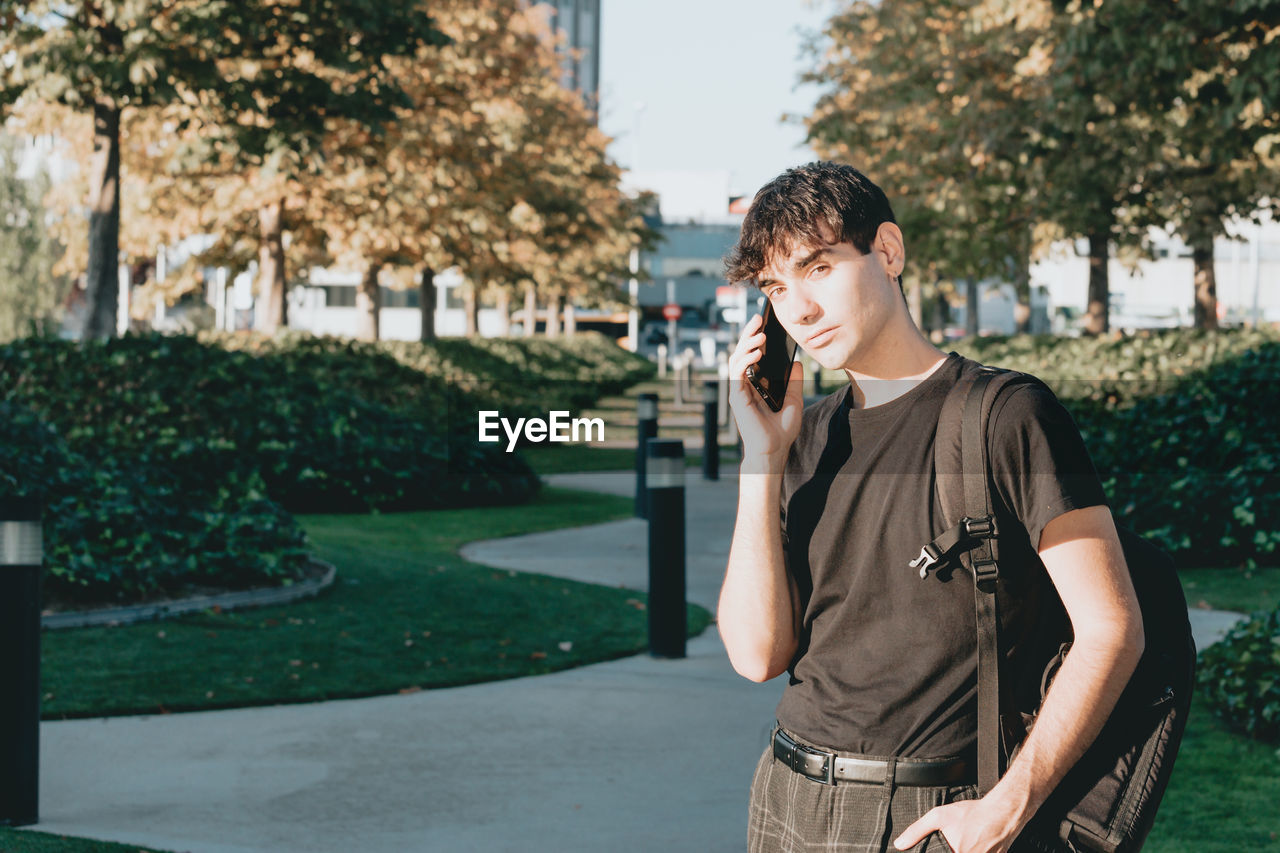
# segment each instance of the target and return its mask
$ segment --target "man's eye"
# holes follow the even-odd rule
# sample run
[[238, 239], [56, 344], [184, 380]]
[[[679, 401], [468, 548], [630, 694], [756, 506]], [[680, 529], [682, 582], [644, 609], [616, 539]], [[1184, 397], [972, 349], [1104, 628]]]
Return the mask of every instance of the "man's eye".
[[766, 291], [765, 296], [771, 301], [775, 301], [783, 295], [784, 288], [778, 287]]
[[830, 269], [828, 265], [824, 264], [818, 264], [811, 268], [810, 276], [814, 276], [825, 275]]

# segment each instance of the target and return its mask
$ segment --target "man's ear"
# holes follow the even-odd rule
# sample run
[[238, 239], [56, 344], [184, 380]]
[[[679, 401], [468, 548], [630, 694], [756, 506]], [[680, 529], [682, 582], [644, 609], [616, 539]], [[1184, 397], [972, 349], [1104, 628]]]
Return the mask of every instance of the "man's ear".
[[896, 224], [891, 222], [883, 222], [878, 228], [872, 247], [872, 252], [879, 256], [889, 276], [895, 279], [902, 274], [905, 267], [905, 249], [902, 232]]

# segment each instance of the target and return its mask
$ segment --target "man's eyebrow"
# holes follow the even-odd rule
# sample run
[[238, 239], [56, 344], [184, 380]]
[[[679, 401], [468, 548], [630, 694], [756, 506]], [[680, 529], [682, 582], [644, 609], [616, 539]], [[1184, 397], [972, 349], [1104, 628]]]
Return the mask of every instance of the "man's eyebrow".
[[[816, 249], [796, 262], [787, 264], [786, 269], [794, 271], [800, 271], [811, 265], [833, 250], [833, 246], [824, 246]], [[770, 284], [775, 283], [776, 279], [766, 278], [760, 278], [757, 283], [762, 289]]]

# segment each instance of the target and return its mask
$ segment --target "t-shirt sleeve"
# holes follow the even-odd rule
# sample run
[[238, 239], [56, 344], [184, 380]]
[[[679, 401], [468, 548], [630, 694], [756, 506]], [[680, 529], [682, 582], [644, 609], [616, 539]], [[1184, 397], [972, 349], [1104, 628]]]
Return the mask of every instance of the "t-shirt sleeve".
[[1038, 384], [1020, 385], [1001, 397], [988, 428], [993, 484], [1004, 504], [1025, 527], [1031, 546], [1038, 550], [1041, 533], [1050, 521], [1071, 510], [1106, 504], [1105, 494], [1076, 424], [1064, 407], [1048, 389]]

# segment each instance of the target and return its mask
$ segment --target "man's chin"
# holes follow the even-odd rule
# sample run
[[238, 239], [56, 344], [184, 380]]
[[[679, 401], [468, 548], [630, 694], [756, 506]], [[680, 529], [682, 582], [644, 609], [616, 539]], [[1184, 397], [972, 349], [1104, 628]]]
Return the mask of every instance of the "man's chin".
[[844, 366], [844, 361], [839, 354], [828, 348], [821, 348], [815, 351], [804, 350], [808, 356], [825, 370], [832, 371], [842, 370]]

